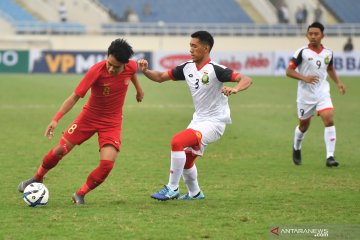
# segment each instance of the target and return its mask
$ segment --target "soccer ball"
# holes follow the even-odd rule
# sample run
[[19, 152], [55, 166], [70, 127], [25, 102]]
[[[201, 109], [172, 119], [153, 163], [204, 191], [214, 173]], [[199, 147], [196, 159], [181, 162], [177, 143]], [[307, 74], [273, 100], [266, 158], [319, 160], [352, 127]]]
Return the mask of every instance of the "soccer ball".
[[49, 193], [49, 192], [45, 185], [42, 183], [35, 182], [28, 185], [25, 189], [23, 194], [23, 198], [26, 204], [27, 204], [31, 207], [40, 207], [45, 205], [48, 203]]

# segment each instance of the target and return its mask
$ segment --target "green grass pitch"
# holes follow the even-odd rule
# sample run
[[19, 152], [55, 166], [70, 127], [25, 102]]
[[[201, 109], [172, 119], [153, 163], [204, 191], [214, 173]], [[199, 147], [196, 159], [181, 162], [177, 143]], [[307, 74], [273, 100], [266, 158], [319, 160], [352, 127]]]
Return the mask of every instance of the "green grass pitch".
[[[330, 234], [328, 239], [359, 239], [360, 213], [360, 127], [360, 80], [356, 78], [342, 77], [348, 91], [343, 97], [331, 82], [332, 97], [335, 107], [335, 121], [337, 132], [336, 156], [340, 163], [340, 168], [329, 169], [325, 167], [325, 150], [322, 121], [315, 116], [303, 144], [303, 166], [295, 166], [291, 161], [293, 134], [297, 121], [295, 100], [296, 96], [296, 81], [283, 77], [253, 77], [253, 85], [249, 90], [229, 97], [233, 123], [228, 126], [222, 139], [208, 147], [204, 156], [197, 160], [200, 185], [206, 196], [205, 201], [175, 201], [159, 202], [150, 198], [150, 194], [160, 189], [168, 180], [170, 142], [172, 135], [185, 128], [191, 119], [193, 111], [191, 98], [185, 83], [170, 82], [159, 84], [152, 82], [140, 75], [139, 78], [145, 92], [143, 103], [136, 103], [134, 88], [130, 86], [125, 105], [121, 150], [114, 169], [104, 184], [86, 196], [86, 206], [74, 206], [70, 200], [71, 194], [82, 185], [90, 171], [98, 165], [99, 156], [96, 136], [77, 147], [46, 176], [45, 183], [50, 192], [50, 200], [46, 207], [35, 209], [26, 206], [16, 188], [19, 182], [32, 176], [36, 171], [44, 154], [58, 142], [61, 134], [81, 110], [85, 100], [80, 100], [74, 109], [61, 120], [55, 132], [55, 139], [50, 141], [43, 137], [44, 130], [64, 99], [70, 95], [82, 76], [76, 75], [4, 75], [0, 76], [0, 140], [1, 197], [0, 210], [0, 239], [214, 239], [269, 239], [271, 226], [300, 225], [329, 225], [356, 226], [345, 234], [342, 229]], [[179, 189], [185, 193], [185, 187], [182, 181]]]

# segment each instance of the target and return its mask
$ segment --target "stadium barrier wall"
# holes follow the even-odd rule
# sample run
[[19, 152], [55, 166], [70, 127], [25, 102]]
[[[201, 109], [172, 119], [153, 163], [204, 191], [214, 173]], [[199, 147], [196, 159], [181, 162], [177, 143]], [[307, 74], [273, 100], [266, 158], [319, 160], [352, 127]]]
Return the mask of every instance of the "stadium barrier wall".
[[[136, 36], [118, 35], [104, 36], [90, 35], [84, 36], [62, 35], [58, 36], [46, 35], [28, 35], [14, 36], [11, 35], [7, 36], [0, 36], [0, 43], [1, 49], [8, 49], [27, 50], [32, 49], [74, 51], [103, 51], [107, 49], [111, 41], [117, 38], [125, 38], [133, 47], [136, 51], [156, 51], [160, 50], [171, 51], [189, 51], [190, 36]], [[276, 37], [246, 37], [242, 36], [234, 37], [230, 37], [216, 36], [213, 51], [294, 51], [303, 45], [307, 45], [308, 41], [305, 37], [286, 37], [282, 36]], [[343, 47], [347, 40], [347, 36], [341, 37], [332, 37], [326, 36], [323, 41], [324, 45], [329, 47], [334, 51], [342, 51]], [[355, 50], [360, 49], [360, 37], [352, 37]]]
[[[47, 50], [33, 49], [29, 51], [0, 50], [0, 73], [40, 73], [67, 74], [71, 73], [82, 74], [86, 72], [93, 64], [106, 59], [106, 52], [102, 51], [55, 51]], [[211, 55], [211, 59], [234, 70], [250, 76], [284, 76], [290, 59], [292, 58], [293, 53], [288, 51], [214, 51]], [[148, 59], [151, 69], [156, 69], [160, 71], [165, 71], [174, 67], [192, 58], [187, 51], [157, 51], [153, 52], [147, 51], [141, 51], [135, 53], [133, 58], [135, 61], [141, 58]], [[345, 53], [341, 52], [334, 52], [333, 64], [335, 68], [340, 76], [360, 76], [360, 52]]]
[[[212, 60], [218, 63], [226, 66], [234, 70], [250, 76], [285, 76], [285, 72], [289, 62], [294, 53], [286, 51], [238, 51], [234, 51], [218, 52], [214, 51], [211, 55]], [[360, 52], [345, 53], [343, 52], [334, 52], [333, 64], [339, 76], [360, 76]], [[152, 64], [156, 70], [165, 71], [178, 65], [191, 58], [187, 52], [173, 51], [157, 51], [153, 53]]]

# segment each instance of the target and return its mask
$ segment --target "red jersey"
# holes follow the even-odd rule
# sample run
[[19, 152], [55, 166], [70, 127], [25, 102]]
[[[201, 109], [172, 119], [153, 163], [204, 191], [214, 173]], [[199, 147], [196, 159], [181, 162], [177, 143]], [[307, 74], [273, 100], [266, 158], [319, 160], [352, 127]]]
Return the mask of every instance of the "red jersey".
[[81, 81], [74, 91], [77, 96], [84, 97], [89, 89], [91, 88], [91, 93], [90, 97], [79, 117], [86, 118], [89, 123], [95, 124], [101, 126], [117, 126], [121, 125], [122, 115], [122, 110], [129, 83], [133, 75], [136, 74], [137, 69], [137, 65], [135, 61], [129, 59], [129, 63], [125, 65], [124, 71], [119, 74], [114, 76], [108, 73], [106, 66], [106, 60], [105, 60], [92, 66]]

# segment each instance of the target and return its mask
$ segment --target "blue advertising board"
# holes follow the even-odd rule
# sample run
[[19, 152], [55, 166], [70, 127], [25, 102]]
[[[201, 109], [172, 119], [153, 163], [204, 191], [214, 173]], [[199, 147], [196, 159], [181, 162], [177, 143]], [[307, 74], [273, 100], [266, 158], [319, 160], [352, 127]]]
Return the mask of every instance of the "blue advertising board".
[[[50, 51], [32, 50], [30, 53], [30, 73], [58, 73], [65, 74], [72, 73], [81, 74], [87, 72], [90, 67], [95, 64], [107, 58], [107, 53], [99, 51], [98, 52], [94, 51]], [[132, 58], [136, 61], [141, 58], [145, 58], [151, 63], [151, 52], [136, 52]]]

